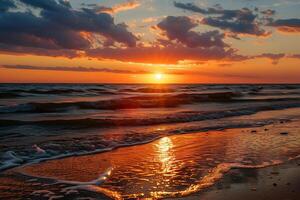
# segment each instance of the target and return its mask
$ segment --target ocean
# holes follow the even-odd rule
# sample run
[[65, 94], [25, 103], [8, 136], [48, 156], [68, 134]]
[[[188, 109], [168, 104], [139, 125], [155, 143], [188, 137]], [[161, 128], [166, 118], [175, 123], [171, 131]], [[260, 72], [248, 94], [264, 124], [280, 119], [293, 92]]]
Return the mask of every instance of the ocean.
[[[80, 172], [74, 168], [57, 172], [54, 176], [65, 175], [56, 179], [72, 181], [87, 181], [99, 172], [89, 173], [97, 167], [112, 170], [112, 175], [103, 183], [103, 187], [111, 191], [117, 191], [121, 197], [131, 198], [140, 196], [147, 197], [172, 197], [199, 190], [207, 178], [212, 178], [204, 183], [213, 183], [215, 179], [210, 176], [218, 177], [232, 167], [258, 168], [283, 162], [298, 157], [300, 153], [300, 136], [298, 132], [300, 125], [300, 85], [294, 84], [187, 84], [173, 85], [155, 84], [151, 85], [133, 84], [0, 84], [0, 170], [2, 171], [18, 167], [24, 167], [48, 161], [64, 162], [69, 164], [74, 156], [82, 157], [89, 170], [84, 178], [78, 180]], [[105, 167], [94, 164], [89, 166], [93, 159], [103, 162]], [[77, 175], [70, 175], [72, 170], [76, 171]], [[240, 128], [244, 128], [242, 132], [237, 132]], [[84, 158], [87, 154], [91, 157]]]

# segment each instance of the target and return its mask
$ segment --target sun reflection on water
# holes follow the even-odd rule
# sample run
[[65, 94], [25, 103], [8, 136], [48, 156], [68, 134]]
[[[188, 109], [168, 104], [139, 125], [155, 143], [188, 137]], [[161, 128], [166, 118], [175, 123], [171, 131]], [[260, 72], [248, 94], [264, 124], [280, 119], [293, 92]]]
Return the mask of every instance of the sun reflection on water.
[[[168, 183], [170, 178], [173, 174], [172, 170], [174, 167], [174, 162], [175, 158], [173, 152], [173, 145], [172, 140], [168, 137], [164, 137], [159, 140], [157, 145], [158, 159], [161, 164], [161, 172], [159, 172], [163, 175], [164, 181], [163, 179], [164, 183], [166, 180]], [[169, 178], [166, 178], [167, 177]]]

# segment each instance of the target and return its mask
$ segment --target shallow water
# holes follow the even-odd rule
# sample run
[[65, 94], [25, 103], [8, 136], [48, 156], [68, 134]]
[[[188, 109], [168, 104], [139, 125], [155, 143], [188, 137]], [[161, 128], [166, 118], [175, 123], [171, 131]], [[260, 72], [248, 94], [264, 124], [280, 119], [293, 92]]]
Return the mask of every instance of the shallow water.
[[[46, 177], [62, 181], [70, 181], [79, 185], [85, 185], [84, 183], [95, 179], [107, 169], [112, 169], [111, 172], [99, 187], [107, 189], [112, 192], [116, 192], [123, 198], [151, 197], [153, 198], [185, 196], [201, 190], [213, 184], [232, 168], [259, 168], [281, 163], [298, 156], [300, 151], [300, 121], [293, 121], [295, 122], [278, 123], [257, 128], [231, 129], [223, 131], [213, 131], [206, 133], [198, 133], [164, 137], [148, 144], [126, 147], [104, 153], [93, 155], [74, 157], [50, 161], [39, 164], [30, 165], [19, 170], [23, 173], [39, 177]], [[288, 132], [288, 135], [282, 135], [281, 132]]]
[[[0, 99], [0, 169], [4, 169], [40, 159], [44, 159], [53, 157], [111, 149], [118, 147], [148, 142], [160, 137], [176, 134], [212, 129], [230, 128], [244, 126], [255, 126], [281, 120], [283, 113], [290, 113], [290, 111], [280, 113], [276, 116], [269, 116], [264, 119], [254, 119], [248, 120], [247, 116], [270, 110], [282, 110], [288, 108], [298, 108], [300, 104], [300, 85], [98, 85], [88, 84], [84, 85], [76, 84], [0, 84]], [[33, 146], [37, 146], [47, 152], [41, 156]], [[238, 117], [245, 116], [238, 122], [230, 120], [230, 117]], [[295, 116], [286, 116], [287, 120]]]
[[[259, 167], [283, 161], [300, 154], [298, 133], [300, 114], [300, 85], [120, 85], [32, 84], [23, 85], [13, 84], [0, 84], [0, 171], [31, 163], [54, 159], [58, 170], [53, 166], [43, 172], [43, 164], [33, 172], [42, 175], [54, 175], [58, 179], [86, 182], [95, 179], [100, 173], [112, 167], [112, 174], [101, 187], [125, 197], [177, 196], [193, 192], [213, 183], [226, 171], [235, 166]], [[61, 165], [59, 158], [94, 153], [102, 154], [85, 157], [68, 158]], [[266, 125], [270, 131], [260, 131], [256, 133], [246, 130], [239, 132], [240, 128], [258, 129]], [[278, 131], [290, 131], [287, 137], [280, 135]], [[208, 134], [202, 133], [209, 130], [214, 132]], [[231, 131], [217, 132], [225, 129]], [[87, 167], [81, 168], [83, 162]]]

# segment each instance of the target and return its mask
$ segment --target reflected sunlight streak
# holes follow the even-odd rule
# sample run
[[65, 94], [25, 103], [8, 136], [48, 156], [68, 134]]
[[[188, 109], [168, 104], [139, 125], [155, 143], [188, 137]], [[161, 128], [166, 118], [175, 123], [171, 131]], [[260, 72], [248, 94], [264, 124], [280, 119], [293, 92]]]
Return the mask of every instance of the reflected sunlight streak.
[[173, 144], [171, 139], [169, 137], [165, 137], [160, 139], [157, 146], [158, 148], [158, 153], [159, 161], [161, 162], [162, 166], [162, 172], [163, 174], [167, 174], [171, 173], [172, 166], [173, 164], [173, 160], [175, 159], [172, 151]]

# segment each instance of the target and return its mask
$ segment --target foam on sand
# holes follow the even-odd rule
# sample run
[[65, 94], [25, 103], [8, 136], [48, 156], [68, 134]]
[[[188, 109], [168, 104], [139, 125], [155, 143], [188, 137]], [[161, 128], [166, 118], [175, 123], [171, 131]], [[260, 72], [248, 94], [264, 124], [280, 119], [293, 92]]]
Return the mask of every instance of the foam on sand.
[[[274, 124], [255, 128], [256, 132], [253, 132], [254, 128], [243, 128], [231, 129], [223, 131], [211, 131], [206, 134], [189, 134], [164, 137], [148, 144], [126, 147], [107, 152], [97, 154], [66, 158], [62, 159], [49, 161], [42, 163], [30, 165], [16, 169], [19, 172], [35, 177], [42, 177], [49, 178], [61, 183], [71, 185], [71, 189], [81, 189], [103, 193], [109, 196], [113, 195], [124, 198], [161, 198], [185, 196], [195, 193], [213, 185], [223, 177], [226, 173], [232, 169], [243, 169], [262, 168], [279, 164], [299, 156], [300, 137], [298, 133], [299, 129], [299, 121], [293, 121], [291, 122]], [[288, 131], [289, 136], [283, 136], [279, 133], [283, 130]], [[112, 166], [113, 171], [107, 171], [108, 166]], [[102, 175], [99, 177], [98, 171], [103, 171]]]

